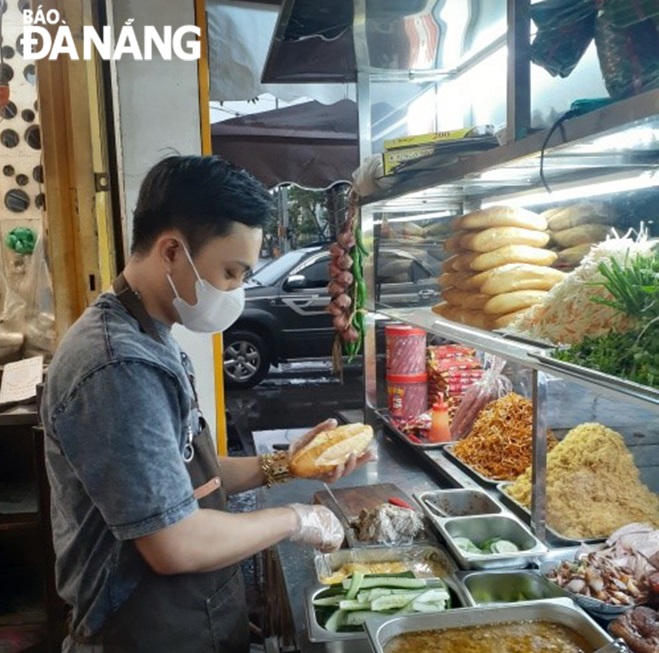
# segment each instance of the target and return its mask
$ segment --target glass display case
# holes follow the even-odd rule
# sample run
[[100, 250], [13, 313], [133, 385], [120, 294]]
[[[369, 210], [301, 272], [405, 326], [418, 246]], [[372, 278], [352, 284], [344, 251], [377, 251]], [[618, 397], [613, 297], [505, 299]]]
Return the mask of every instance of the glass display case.
[[[433, 343], [456, 343], [472, 349], [482, 362], [485, 352], [507, 360], [513, 391], [530, 400], [533, 430], [532, 453], [533, 485], [525, 478], [511, 491], [508, 485], [514, 478], [486, 477], [451, 453], [455, 445], [423, 446], [431, 443], [414, 438], [410, 442], [445, 475], [464, 485], [476, 484], [496, 491], [509, 508], [532, 524], [537, 534], [550, 542], [600, 541], [628, 521], [645, 521], [659, 526], [659, 380], [644, 383], [555, 357], [554, 351], [580, 340], [566, 341], [521, 328], [497, 327], [498, 312], [486, 308], [494, 297], [510, 300], [511, 287], [532, 289], [541, 308], [551, 305], [551, 289], [568, 278], [583, 278], [579, 297], [587, 297], [597, 263], [608, 260], [602, 255], [588, 264], [587, 255], [605, 240], [626, 235], [646, 244], [617, 259], [624, 268], [639, 250], [652, 258], [652, 238], [659, 236], [656, 208], [659, 198], [659, 91], [652, 91], [567, 120], [561, 133], [544, 131], [483, 153], [433, 165], [432, 158], [412, 164], [396, 185], [361, 203], [363, 238], [373, 252], [366, 268], [372, 324], [382, 318], [424, 329]], [[382, 281], [390, 272], [379, 254], [383, 246], [422, 251], [436, 262], [441, 300], [435, 307], [395, 306], [382, 294]], [[551, 252], [551, 261], [503, 260], [500, 264], [470, 269], [469, 262], [515, 244], [518, 234], [513, 227], [508, 240], [479, 247], [472, 244], [475, 235], [514, 224], [494, 214], [503, 206], [508, 215], [530, 217], [539, 240], [532, 249]], [[393, 433], [402, 434], [387, 412], [386, 374], [382, 360], [367, 334], [365, 378], [366, 407], [388, 421]], [[564, 327], [574, 323], [575, 332], [587, 334], [590, 315], [594, 321], [601, 313], [586, 300], [568, 305], [560, 315]], [[519, 266], [519, 279], [502, 293], [472, 284], [501, 266]], [[573, 242], [560, 240], [576, 228], [582, 256], [569, 262], [561, 257]], [[607, 500], [625, 507], [626, 514], [602, 522], [593, 514], [607, 514]], [[538, 272], [543, 267], [554, 281], [535, 286], [525, 275]], [[561, 470], [571, 456], [585, 465]], [[458, 272], [452, 267], [461, 255], [468, 264]], [[442, 314], [440, 307], [448, 301], [454, 311]], [[480, 218], [465, 227], [463, 215]], [[592, 529], [586, 524], [584, 514], [597, 523]], [[484, 321], [472, 320], [477, 312]], [[580, 211], [591, 217], [576, 217]]]

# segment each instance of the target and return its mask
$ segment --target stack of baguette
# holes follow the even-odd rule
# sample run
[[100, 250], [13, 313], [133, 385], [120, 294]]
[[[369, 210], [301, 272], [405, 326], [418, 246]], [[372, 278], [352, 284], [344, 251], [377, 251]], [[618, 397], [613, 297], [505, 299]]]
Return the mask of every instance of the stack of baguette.
[[584, 202], [562, 208], [551, 209], [541, 214], [547, 221], [548, 228], [551, 238], [551, 247], [559, 255], [553, 267], [570, 270], [578, 266], [594, 244], [601, 242], [605, 239], [611, 228], [617, 221], [617, 216], [612, 206], [599, 202]]
[[550, 267], [557, 260], [557, 254], [545, 248], [550, 239], [546, 218], [521, 208], [496, 206], [464, 215], [454, 222], [454, 235], [445, 242], [445, 248], [451, 255], [443, 264], [443, 273], [439, 279], [443, 302], [432, 308], [434, 312], [450, 320], [485, 329], [503, 328], [529, 307], [542, 301], [549, 290], [564, 277], [564, 273]]

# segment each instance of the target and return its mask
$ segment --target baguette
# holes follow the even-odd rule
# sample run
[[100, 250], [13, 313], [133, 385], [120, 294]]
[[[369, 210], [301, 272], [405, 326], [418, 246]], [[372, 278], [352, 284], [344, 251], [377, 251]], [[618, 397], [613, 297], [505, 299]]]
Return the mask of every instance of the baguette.
[[585, 224], [552, 233], [552, 240], [560, 247], [564, 249], [588, 243], [593, 243], [603, 241], [610, 229], [610, 226], [598, 224]]
[[480, 254], [473, 259], [470, 264], [470, 268], [475, 271], [483, 271], [498, 267], [511, 263], [526, 263], [538, 265], [551, 265], [557, 258], [557, 254], [549, 250], [523, 245], [508, 245], [486, 253]]
[[493, 324], [492, 316], [486, 315], [483, 311], [473, 310], [451, 305], [446, 302], [443, 302], [431, 308], [433, 312], [451, 321], [484, 329], [490, 329]]
[[460, 248], [460, 239], [468, 233], [466, 232], [459, 231], [444, 241], [444, 250], [448, 252], [457, 253]]
[[441, 264], [441, 271], [444, 273], [448, 273], [458, 271], [454, 268], [454, 264], [458, 257], [458, 255], [453, 255], [448, 258], [443, 260]]
[[474, 283], [473, 279], [475, 275], [473, 272], [456, 272], [450, 273], [444, 273], [439, 276], [438, 281], [440, 288], [444, 289], [454, 287], [460, 290], [477, 290], [478, 286]]
[[453, 287], [442, 290], [442, 298], [451, 305], [471, 310], [477, 310], [482, 309], [490, 298], [489, 296], [476, 292], [465, 291]]
[[547, 223], [546, 219], [536, 213], [520, 208], [505, 206], [495, 206], [489, 208], [480, 210], [464, 215], [458, 220], [454, 224], [460, 229], [472, 230], [477, 229], [486, 229], [494, 227], [517, 227], [526, 229], [543, 231], [547, 229]]
[[529, 309], [525, 308], [520, 310], [504, 315], [497, 317], [494, 321], [494, 328], [499, 329], [507, 327], [528, 310]]
[[460, 272], [469, 271], [471, 270], [470, 265], [475, 258], [480, 255], [478, 252], [462, 252], [452, 257], [452, 263], [453, 271]]
[[558, 258], [556, 262], [557, 266], [577, 266], [581, 261], [589, 252], [593, 245], [593, 243], [587, 243], [564, 249], [558, 252]]
[[596, 224], [615, 225], [617, 221], [617, 217], [612, 206], [598, 202], [590, 202], [570, 206], [555, 210], [548, 218], [548, 226], [551, 231], [560, 231], [586, 224]]
[[318, 433], [312, 440], [293, 455], [289, 462], [289, 468], [292, 474], [298, 477], [308, 478], [330, 473], [338, 466], [346, 462], [351, 454], [360, 455], [365, 452], [373, 438], [373, 430], [371, 426], [359, 423], [345, 425]]
[[565, 273], [552, 268], [530, 264], [511, 263], [477, 274], [472, 280], [480, 287], [480, 293], [487, 295], [497, 295], [518, 290], [549, 290], [563, 279]]
[[473, 251], [480, 252], [489, 252], [498, 249], [511, 243], [536, 247], [543, 247], [549, 242], [550, 236], [546, 232], [515, 227], [494, 227], [475, 233], [467, 233], [459, 239], [460, 247]]
[[485, 314], [501, 316], [521, 310], [542, 302], [547, 293], [546, 291], [532, 290], [520, 290], [494, 296], [488, 301], [484, 308]]

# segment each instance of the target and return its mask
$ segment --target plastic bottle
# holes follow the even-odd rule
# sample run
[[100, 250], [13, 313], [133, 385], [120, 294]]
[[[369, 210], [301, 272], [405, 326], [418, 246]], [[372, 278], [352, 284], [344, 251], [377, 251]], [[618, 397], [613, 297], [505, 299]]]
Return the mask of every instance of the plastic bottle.
[[440, 396], [437, 403], [433, 405], [431, 413], [431, 425], [428, 437], [430, 442], [446, 442], [451, 441], [448, 408]]

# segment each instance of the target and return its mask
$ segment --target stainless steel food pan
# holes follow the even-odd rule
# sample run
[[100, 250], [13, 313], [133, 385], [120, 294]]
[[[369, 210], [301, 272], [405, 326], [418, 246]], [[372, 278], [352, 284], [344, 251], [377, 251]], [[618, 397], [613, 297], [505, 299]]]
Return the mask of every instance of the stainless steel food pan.
[[[500, 567], [524, 567], [535, 561], [539, 555], [547, 552], [546, 546], [539, 540], [518, 520], [512, 516], [498, 515], [488, 515], [484, 516], [460, 517], [446, 519], [434, 518], [433, 521], [444, 538], [452, 554], [462, 569], [488, 569]], [[511, 541], [519, 547], [520, 551], [512, 553], [490, 554], [475, 554], [464, 551], [455, 544], [455, 537], [467, 537], [477, 545], [489, 539], [497, 537]]]
[[457, 571], [456, 565], [444, 548], [436, 545], [430, 546], [417, 546], [413, 545], [402, 547], [386, 547], [382, 546], [357, 549], [345, 549], [330, 553], [316, 555], [314, 561], [317, 577], [320, 582], [340, 569], [344, 564], [351, 563], [402, 562], [408, 570], [413, 571], [417, 577], [439, 577], [443, 578], [454, 576]]
[[405, 633], [426, 630], [446, 630], [452, 628], [474, 627], [520, 621], [547, 621], [563, 625], [578, 632], [596, 649], [612, 641], [611, 637], [569, 599], [554, 599], [550, 600], [505, 605], [484, 606], [433, 614], [423, 614], [395, 617], [387, 619], [368, 619], [364, 626], [372, 648], [375, 653], [384, 653], [386, 644], [394, 637]]
[[[316, 614], [316, 610], [313, 604], [314, 599], [322, 592], [327, 591], [327, 586], [310, 588], [306, 592], [305, 608], [307, 619], [309, 640], [313, 642], [328, 642], [344, 640], [364, 639], [366, 636], [365, 630], [350, 632], [331, 632], [322, 627], [319, 623]], [[461, 608], [469, 605], [468, 599], [461, 583], [454, 577], [444, 577], [443, 579], [449, 589], [451, 597], [451, 608]]]
[[460, 488], [424, 492], [414, 495], [426, 512], [430, 512], [440, 517], [452, 517], [495, 514], [500, 514], [503, 510], [502, 506], [484, 491], [476, 489], [466, 489]]
[[472, 605], [485, 605], [493, 603], [512, 603], [565, 597], [564, 593], [556, 584], [551, 582], [541, 572], [534, 570], [494, 570], [468, 573], [461, 577], [467, 597]]

